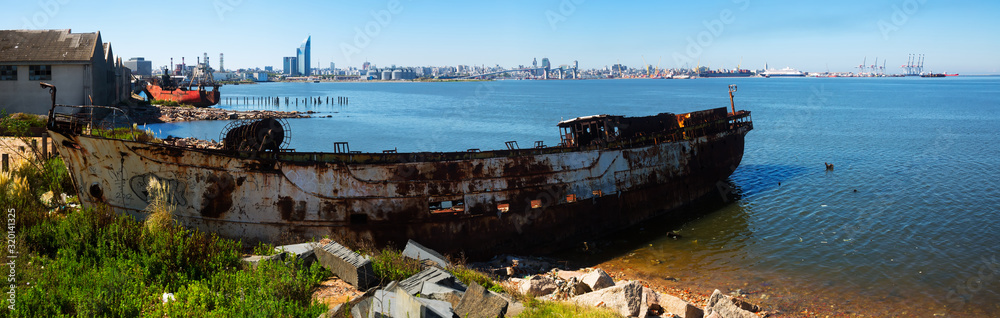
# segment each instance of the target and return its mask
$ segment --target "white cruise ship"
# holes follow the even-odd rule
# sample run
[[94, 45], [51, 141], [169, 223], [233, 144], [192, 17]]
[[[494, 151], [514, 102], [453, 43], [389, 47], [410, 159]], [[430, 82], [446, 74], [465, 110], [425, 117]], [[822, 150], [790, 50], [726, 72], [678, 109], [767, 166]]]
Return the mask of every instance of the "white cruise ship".
[[766, 77], [801, 77], [806, 75], [802, 72], [788, 67], [778, 70], [772, 69], [768, 69], [761, 74]]

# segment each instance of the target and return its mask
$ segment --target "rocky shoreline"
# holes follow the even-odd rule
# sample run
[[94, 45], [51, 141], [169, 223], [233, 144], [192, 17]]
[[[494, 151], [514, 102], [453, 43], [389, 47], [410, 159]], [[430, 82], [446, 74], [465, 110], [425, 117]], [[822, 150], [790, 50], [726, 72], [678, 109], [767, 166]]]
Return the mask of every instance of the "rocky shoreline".
[[296, 111], [285, 111], [263, 110], [242, 111], [228, 110], [216, 108], [174, 107], [170, 106], [150, 105], [138, 106], [129, 108], [129, 117], [138, 124], [165, 123], [204, 120], [224, 120], [247, 119], [280, 118], [309, 118], [313, 111], [302, 112]]
[[[730, 296], [717, 290], [705, 299], [693, 299], [688, 295], [675, 295], [657, 290], [641, 280], [616, 280], [614, 276], [599, 268], [565, 269], [567, 263], [538, 257], [499, 256], [488, 262], [455, 266], [445, 257], [411, 240], [401, 254], [423, 264], [420, 272], [400, 281], [384, 282], [376, 279], [370, 258], [325, 238], [320, 241], [281, 246], [274, 249], [277, 254], [246, 256], [243, 261], [255, 268], [260, 262], [285, 260], [287, 254], [292, 254], [307, 265], [317, 261], [337, 277], [324, 282], [313, 294], [313, 299], [328, 305], [330, 310], [319, 317], [370, 317], [377, 316], [402, 317], [511, 317], [527, 310], [529, 301], [558, 302], [584, 307], [604, 308], [624, 317], [742, 318], [766, 317], [771, 315], [738, 295]], [[504, 292], [494, 291], [475, 282], [463, 283], [450, 272], [457, 268], [466, 268], [489, 274]], [[164, 299], [174, 296], [165, 294]]]

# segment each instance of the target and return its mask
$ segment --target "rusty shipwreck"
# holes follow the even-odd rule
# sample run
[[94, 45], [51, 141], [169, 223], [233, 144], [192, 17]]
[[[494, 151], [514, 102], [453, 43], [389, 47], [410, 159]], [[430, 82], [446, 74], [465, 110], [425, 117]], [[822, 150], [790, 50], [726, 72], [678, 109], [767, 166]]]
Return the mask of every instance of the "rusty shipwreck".
[[88, 128], [98, 124], [78, 115], [62, 115], [57, 109], [76, 106], [55, 105], [54, 100], [47, 127], [76, 184], [81, 202], [88, 206], [102, 205], [143, 218], [148, 202], [145, 186], [152, 176], [169, 184], [176, 209], [175, 218], [187, 226], [245, 240], [276, 241], [284, 237], [317, 238], [328, 236], [350, 242], [403, 245], [409, 238], [445, 253], [463, 252], [473, 257], [512, 251], [526, 253], [608, 233], [666, 213], [706, 195], [713, 195], [742, 161], [745, 136], [753, 127], [749, 111], [719, 108], [680, 114], [663, 113], [644, 117], [597, 115], [558, 122], [562, 142], [555, 146], [518, 149], [510, 145], [502, 150], [431, 153], [359, 153], [342, 149], [332, 152], [297, 152], [279, 148], [281, 123], [260, 121], [231, 130], [222, 149], [196, 149], [128, 138], [111, 140], [88, 132]]

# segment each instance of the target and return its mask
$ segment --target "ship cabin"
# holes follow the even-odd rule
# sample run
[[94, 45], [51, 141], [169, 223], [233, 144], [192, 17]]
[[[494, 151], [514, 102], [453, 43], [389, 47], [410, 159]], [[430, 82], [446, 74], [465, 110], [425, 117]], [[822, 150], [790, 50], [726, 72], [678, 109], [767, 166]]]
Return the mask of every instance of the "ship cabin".
[[670, 113], [662, 113], [653, 116], [631, 117], [608, 115], [595, 115], [575, 118], [563, 121], [557, 125], [560, 129], [561, 145], [568, 147], [577, 147], [595, 145], [604, 145], [624, 140], [628, 140], [670, 131], [680, 128], [678, 115]]

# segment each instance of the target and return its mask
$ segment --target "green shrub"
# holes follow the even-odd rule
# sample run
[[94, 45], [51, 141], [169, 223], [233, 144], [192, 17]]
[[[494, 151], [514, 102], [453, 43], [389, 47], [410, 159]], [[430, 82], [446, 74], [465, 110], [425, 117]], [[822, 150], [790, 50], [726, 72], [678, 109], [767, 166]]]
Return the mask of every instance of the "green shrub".
[[38, 115], [21, 113], [7, 114], [5, 110], [0, 110], [0, 132], [5, 132], [6, 135], [23, 137], [28, 135], [29, 128], [45, 127], [47, 122], [47, 117]]

